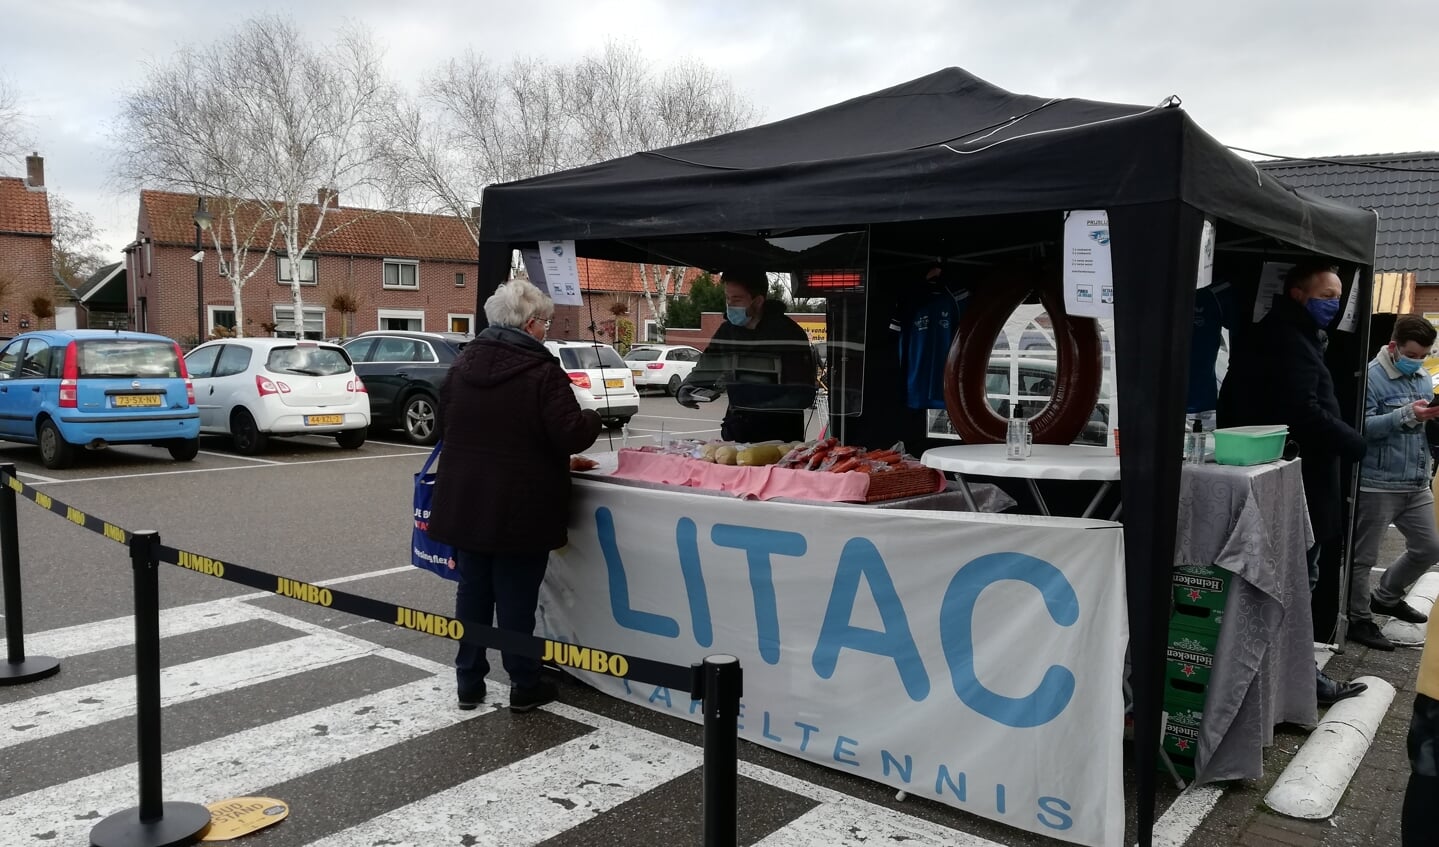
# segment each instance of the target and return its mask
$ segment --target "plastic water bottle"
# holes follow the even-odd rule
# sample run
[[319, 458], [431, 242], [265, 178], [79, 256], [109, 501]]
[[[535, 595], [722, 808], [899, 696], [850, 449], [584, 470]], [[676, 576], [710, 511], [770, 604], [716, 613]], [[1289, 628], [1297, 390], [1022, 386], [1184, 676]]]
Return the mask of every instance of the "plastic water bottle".
[[1188, 461], [1193, 464], [1205, 464], [1206, 456], [1208, 449], [1209, 434], [1203, 428], [1202, 420], [1197, 416], [1193, 421], [1192, 429], [1188, 437], [1189, 445]]
[[1031, 434], [1028, 419], [1019, 414], [1018, 406], [1016, 403], [1011, 410], [1011, 416], [1008, 422], [1006, 438], [1007, 453], [1006, 458], [1010, 460], [1025, 460], [1031, 453]]

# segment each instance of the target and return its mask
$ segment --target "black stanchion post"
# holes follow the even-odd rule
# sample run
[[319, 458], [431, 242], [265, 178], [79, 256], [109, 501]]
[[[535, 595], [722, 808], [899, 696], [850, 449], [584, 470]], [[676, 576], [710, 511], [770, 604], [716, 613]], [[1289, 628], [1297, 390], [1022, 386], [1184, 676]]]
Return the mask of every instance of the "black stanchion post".
[[[40, 656], [26, 657], [24, 645], [17, 507], [16, 492], [7, 484], [0, 486], [0, 579], [3, 583], [7, 661], [0, 669], [0, 685], [12, 685], [36, 680], [55, 674], [60, 668], [56, 658]], [[0, 464], [0, 472], [14, 479], [16, 472], [15, 464]]]
[[203, 806], [192, 803], [163, 801], [161, 774], [161, 729], [158, 560], [159, 534], [153, 531], [132, 532], [130, 547], [134, 580], [139, 786], [139, 806], [109, 815], [91, 830], [92, 847], [175, 847], [195, 843], [210, 825], [210, 811]]
[[705, 658], [701, 667], [702, 678], [704, 726], [703, 773], [703, 847], [734, 847], [737, 843], [737, 724], [742, 688], [742, 672], [737, 658], [730, 655], [713, 655]]

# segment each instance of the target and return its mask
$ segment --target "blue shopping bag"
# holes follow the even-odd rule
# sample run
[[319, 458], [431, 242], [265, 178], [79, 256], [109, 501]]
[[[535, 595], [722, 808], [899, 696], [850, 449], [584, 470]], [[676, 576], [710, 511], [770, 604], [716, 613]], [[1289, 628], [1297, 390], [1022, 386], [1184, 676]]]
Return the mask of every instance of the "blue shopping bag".
[[455, 568], [453, 546], [430, 539], [427, 531], [432, 505], [436, 475], [430, 470], [441, 452], [442, 442], [437, 442], [432, 452], [419, 473], [414, 476], [413, 519], [411, 559], [414, 566], [428, 570], [448, 579], [458, 580], [458, 574]]

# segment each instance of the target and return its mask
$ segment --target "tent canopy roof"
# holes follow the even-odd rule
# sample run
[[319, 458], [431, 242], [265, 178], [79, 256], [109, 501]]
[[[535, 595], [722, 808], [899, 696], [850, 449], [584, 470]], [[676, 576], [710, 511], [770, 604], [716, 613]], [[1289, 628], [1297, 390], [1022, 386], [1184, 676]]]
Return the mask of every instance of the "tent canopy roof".
[[1367, 265], [1373, 250], [1375, 221], [1369, 212], [1291, 190], [1207, 136], [1180, 108], [1139, 106], [1014, 94], [954, 67], [776, 123], [486, 189], [483, 197], [482, 240], [513, 243], [546, 240], [653, 239], [679, 235], [773, 232], [1082, 208], [1094, 209], [1178, 199], [1217, 217], [1314, 252]]

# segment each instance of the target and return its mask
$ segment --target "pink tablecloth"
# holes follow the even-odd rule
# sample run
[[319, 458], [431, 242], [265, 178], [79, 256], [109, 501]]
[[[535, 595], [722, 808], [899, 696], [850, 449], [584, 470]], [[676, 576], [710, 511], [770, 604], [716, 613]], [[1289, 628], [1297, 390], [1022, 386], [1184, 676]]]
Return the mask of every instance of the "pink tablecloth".
[[745, 499], [767, 500], [777, 498], [842, 502], [865, 502], [871, 476], [861, 472], [823, 473], [766, 466], [750, 467], [720, 465], [684, 457], [624, 449], [618, 452], [618, 467], [612, 476], [648, 482], [724, 491]]

